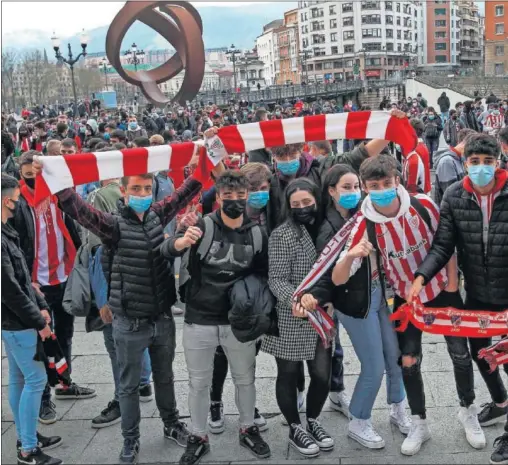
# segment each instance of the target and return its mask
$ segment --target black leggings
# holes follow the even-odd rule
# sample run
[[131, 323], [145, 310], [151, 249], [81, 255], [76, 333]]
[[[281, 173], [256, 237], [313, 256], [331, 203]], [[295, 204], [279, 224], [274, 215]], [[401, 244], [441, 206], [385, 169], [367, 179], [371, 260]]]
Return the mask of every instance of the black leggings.
[[[325, 349], [320, 339], [317, 344], [315, 356], [314, 360], [308, 360], [307, 363], [310, 379], [310, 383], [306, 400], [306, 414], [307, 418], [318, 419], [329, 392], [331, 372], [331, 363], [332, 357], [331, 348]], [[301, 370], [302, 362], [296, 361], [292, 361], [276, 358], [276, 361], [278, 370], [276, 384], [276, 396], [278, 405], [289, 425], [301, 423], [297, 405], [297, 392]]]
[[[217, 346], [214, 358], [214, 365], [212, 381], [210, 392], [210, 396], [211, 402], [222, 402], [223, 387], [227, 376], [228, 368], [228, 360], [221, 346]], [[305, 389], [305, 379], [304, 366], [303, 362], [298, 362], [299, 368], [297, 384], [298, 391], [303, 392]], [[259, 351], [260, 344], [256, 344], [257, 354]]]

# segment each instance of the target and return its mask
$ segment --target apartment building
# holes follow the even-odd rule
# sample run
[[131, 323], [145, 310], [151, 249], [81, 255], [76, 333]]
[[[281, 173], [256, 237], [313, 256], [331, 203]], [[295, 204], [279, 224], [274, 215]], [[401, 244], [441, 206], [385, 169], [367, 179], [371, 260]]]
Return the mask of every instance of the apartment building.
[[278, 31], [283, 25], [283, 19], [277, 19], [264, 26], [263, 32], [256, 40], [256, 47], [258, 55], [264, 66], [264, 76], [267, 86], [276, 85], [276, 76], [279, 72], [279, 68], [280, 64], [279, 60]]
[[310, 82], [330, 82], [336, 80], [351, 80], [358, 78], [368, 80], [389, 78], [406, 72], [415, 65], [415, 58], [418, 47], [418, 35], [416, 31], [416, 9], [414, 1], [339, 1], [299, 1], [299, 31], [301, 51], [307, 51], [302, 60], [304, 72]]
[[508, 72], [508, 1], [491, 1], [485, 2], [485, 74], [489, 76], [506, 76]]
[[289, 11], [285, 12], [283, 26], [277, 30], [278, 36], [279, 57], [280, 61], [279, 72], [276, 77], [276, 82], [278, 85], [289, 84], [298, 84], [301, 82], [300, 77], [298, 56], [299, 58], [298, 15], [298, 9], [294, 9]]

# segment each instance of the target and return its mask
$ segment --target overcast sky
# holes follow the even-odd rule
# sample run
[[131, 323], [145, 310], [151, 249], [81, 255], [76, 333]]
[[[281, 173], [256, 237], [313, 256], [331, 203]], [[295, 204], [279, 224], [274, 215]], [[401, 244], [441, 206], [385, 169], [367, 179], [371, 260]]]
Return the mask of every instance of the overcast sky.
[[[50, 34], [54, 31], [62, 37], [78, 34], [83, 29], [88, 30], [109, 24], [124, 3], [120, 2], [76, 2], [72, 1], [62, 2], [29, 2], [3, 1], [1, 5], [2, 11], [2, 34], [6, 34], [29, 29], [46, 31]], [[210, 2], [191, 2], [195, 7], [207, 6], [228, 7], [243, 5], [257, 2]]]

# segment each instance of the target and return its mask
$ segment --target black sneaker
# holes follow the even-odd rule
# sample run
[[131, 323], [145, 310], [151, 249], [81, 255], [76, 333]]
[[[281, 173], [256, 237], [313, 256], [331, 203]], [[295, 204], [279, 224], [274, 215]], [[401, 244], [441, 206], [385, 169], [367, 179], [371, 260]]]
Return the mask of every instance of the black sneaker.
[[193, 465], [198, 464], [205, 455], [210, 452], [210, 446], [207, 438], [203, 438], [194, 435], [190, 435], [187, 442], [186, 449], [184, 453], [181, 457], [179, 463], [181, 465]]
[[254, 455], [258, 458], [262, 459], [270, 457], [271, 453], [270, 449], [268, 445], [263, 439], [260, 434], [259, 429], [257, 426], [254, 425], [250, 427], [245, 429], [241, 429], [239, 435], [239, 441], [241, 446], [249, 450]]
[[503, 465], [508, 464], [508, 433], [504, 433], [503, 435], [497, 438], [494, 442], [495, 451], [492, 454], [490, 460], [490, 464], [495, 465]]
[[73, 399], [85, 399], [92, 398], [96, 396], [96, 390], [88, 388], [79, 386], [73, 382], [70, 386], [64, 388], [60, 387], [55, 389], [55, 398], [60, 400]]
[[[37, 432], [37, 439], [38, 443], [37, 447], [44, 451], [53, 449], [59, 447], [63, 442], [62, 437], [56, 436], [46, 437]], [[19, 450], [21, 449], [21, 441], [17, 440], [16, 448]]]
[[120, 410], [119, 401], [114, 400], [109, 402], [106, 408], [102, 411], [100, 415], [92, 419], [92, 428], [98, 429], [107, 427], [119, 423], [121, 420], [121, 414]]
[[303, 456], [308, 458], [317, 457], [320, 453], [320, 449], [312, 437], [301, 425], [293, 424], [290, 427], [289, 444]]
[[168, 439], [173, 441], [181, 447], [188, 447], [188, 441], [190, 433], [188, 431], [186, 423], [178, 421], [170, 426], [164, 426], [164, 437]]
[[481, 404], [482, 410], [478, 415], [478, 419], [480, 426], [485, 427], [494, 425], [498, 423], [504, 423], [506, 420], [506, 416], [508, 411], [508, 407], [499, 407], [493, 402], [489, 403]]
[[208, 420], [208, 424], [209, 430], [212, 434], [219, 434], [223, 432], [225, 428], [225, 424], [223, 410], [223, 406], [222, 402], [211, 402], [210, 407], [210, 412]]
[[139, 396], [140, 402], [149, 402], [153, 400], [153, 396], [151, 383], [140, 387], [139, 392]]
[[54, 403], [50, 400], [43, 400], [41, 403], [39, 415], [39, 422], [47, 425], [55, 423], [57, 420], [57, 414], [55, 409], [56, 407]]
[[48, 456], [38, 447], [35, 447], [28, 456], [23, 456], [20, 449], [18, 452], [17, 457], [17, 465], [58, 465], [62, 464], [62, 460]]
[[333, 450], [334, 446], [334, 441], [328, 433], [324, 429], [318, 421], [314, 419], [308, 418], [307, 421], [307, 431], [315, 441], [321, 451], [329, 451]]
[[136, 464], [137, 463], [140, 446], [139, 440], [135, 439], [124, 439], [124, 444], [122, 450], [120, 454], [120, 463]]

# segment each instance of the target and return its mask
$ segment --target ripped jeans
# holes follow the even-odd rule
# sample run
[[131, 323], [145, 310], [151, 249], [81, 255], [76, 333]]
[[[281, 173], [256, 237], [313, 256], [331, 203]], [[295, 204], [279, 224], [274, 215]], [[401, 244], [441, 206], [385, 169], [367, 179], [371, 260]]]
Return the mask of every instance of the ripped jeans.
[[[426, 418], [425, 394], [421, 371], [422, 353], [422, 332], [409, 322], [407, 330], [401, 333], [397, 333], [401, 354], [401, 358], [405, 356], [411, 356], [416, 358], [416, 364], [409, 367], [402, 367], [403, 379], [411, 414]], [[475, 399], [473, 366], [467, 338], [445, 336], [448, 351], [453, 365], [456, 388], [461, 407], [468, 407], [473, 404]], [[433, 300], [425, 304], [425, 306], [438, 308], [451, 306], [457, 308], [463, 308], [463, 303], [459, 292], [450, 293], [444, 291]], [[396, 309], [405, 302], [404, 300], [396, 295], [394, 308]]]

